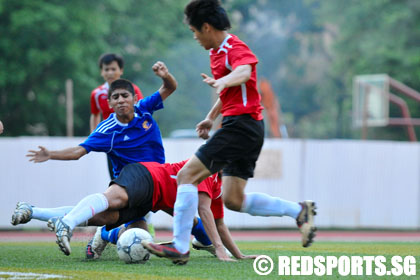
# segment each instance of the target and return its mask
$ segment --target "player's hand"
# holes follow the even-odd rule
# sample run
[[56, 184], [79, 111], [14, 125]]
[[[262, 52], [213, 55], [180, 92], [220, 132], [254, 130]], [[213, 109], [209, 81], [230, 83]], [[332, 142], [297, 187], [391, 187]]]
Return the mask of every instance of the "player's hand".
[[255, 259], [260, 255], [240, 255], [242, 256], [238, 257], [238, 259]]
[[235, 262], [237, 261], [233, 259], [228, 256], [223, 246], [222, 246], [218, 248], [216, 248], [216, 255], [219, 260], [229, 262]]
[[26, 156], [30, 158], [29, 161], [33, 161], [35, 163], [43, 162], [49, 160], [50, 158], [50, 153], [45, 147], [41, 146], [39, 146], [39, 149], [41, 149], [37, 151], [31, 150], [29, 150], [29, 152]]
[[208, 139], [209, 137], [209, 133], [213, 125], [213, 121], [209, 119], [206, 119], [197, 124], [196, 129], [198, 136], [203, 139]]
[[166, 78], [169, 74], [168, 68], [167, 67], [163, 62], [159, 61], [152, 66], [152, 69], [156, 75], [162, 78]]
[[216, 89], [216, 93], [219, 94], [226, 88], [226, 85], [223, 79], [223, 78], [217, 80], [203, 73], [201, 75], [203, 79], [203, 83], [204, 82]]

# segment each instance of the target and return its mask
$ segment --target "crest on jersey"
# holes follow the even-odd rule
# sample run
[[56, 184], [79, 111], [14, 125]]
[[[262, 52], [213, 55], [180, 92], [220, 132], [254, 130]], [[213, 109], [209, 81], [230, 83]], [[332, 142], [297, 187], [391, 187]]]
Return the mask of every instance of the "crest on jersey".
[[146, 120], [145, 120], [142, 125], [142, 126], [146, 131], [150, 129], [152, 125], [152, 123], [150, 123]]

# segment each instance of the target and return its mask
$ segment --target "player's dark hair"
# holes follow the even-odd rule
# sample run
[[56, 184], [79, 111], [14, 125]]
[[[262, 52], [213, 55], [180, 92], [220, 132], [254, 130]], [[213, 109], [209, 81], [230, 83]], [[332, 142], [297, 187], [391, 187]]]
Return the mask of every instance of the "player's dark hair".
[[120, 69], [123, 69], [124, 65], [124, 61], [122, 57], [122, 56], [112, 53], [106, 53], [102, 55], [101, 55], [98, 61], [99, 68], [102, 69], [103, 65], [108, 65], [115, 61], [118, 63]]
[[184, 20], [187, 24], [192, 26], [201, 32], [202, 25], [206, 22], [218, 30], [226, 30], [230, 29], [231, 25], [225, 9], [223, 8], [218, 0], [193, 0], [185, 7], [184, 12], [185, 17]]
[[124, 89], [130, 92], [133, 96], [135, 95], [135, 91], [133, 86], [131, 82], [129, 80], [123, 79], [118, 79], [111, 83], [110, 87], [109, 85], [108, 95], [108, 99], [110, 99], [111, 95], [115, 90], [120, 89]]

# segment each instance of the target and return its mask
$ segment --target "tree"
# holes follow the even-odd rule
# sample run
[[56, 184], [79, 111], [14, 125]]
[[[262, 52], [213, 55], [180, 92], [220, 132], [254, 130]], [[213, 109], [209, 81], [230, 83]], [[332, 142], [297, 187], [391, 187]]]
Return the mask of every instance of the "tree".
[[74, 85], [75, 135], [84, 135], [88, 134], [89, 102], [89, 92], [101, 82], [96, 59], [104, 52], [114, 51], [123, 54], [127, 62], [126, 77], [134, 81], [145, 80], [145, 88], [148, 89], [148, 82], [156, 87], [156, 82], [149, 73], [151, 65], [175, 38], [187, 33], [182, 26], [182, 2], [165, 0], [155, 1], [116, 0], [94, 1], [73, 0], [69, 1], [52, 0], [48, 1], [10, 1], [0, 0], [0, 53], [0, 118], [6, 126], [5, 134], [10, 136], [23, 135], [65, 135], [64, 88], [65, 79], [72, 78]]
[[[336, 1], [326, 0], [328, 1], [320, 1], [320, 7], [317, 13], [319, 23], [324, 26], [328, 24], [336, 26], [337, 30], [334, 40], [334, 45], [332, 57], [333, 61], [330, 73], [332, 79], [339, 81], [339, 86], [344, 85], [343, 107], [349, 117], [351, 108], [351, 93], [352, 79], [355, 75], [385, 73], [415, 89], [420, 90], [420, 47], [417, 42], [420, 38], [420, 31], [418, 27], [420, 23], [420, 2], [413, 0], [394, 1], [388, 0], [362, 1], [363, 0], [346, 1], [342, 0]], [[406, 136], [401, 127], [386, 127], [377, 129], [371, 129], [371, 137], [381, 139], [407, 140]], [[413, 116], [420, 117], [420, 108], [417, 104], [407, 100]], [[391, 105], [391, 116], [401, 117], [399, 110]], [[345, 126], [350, 127], [352, 121], [348, 116]]]

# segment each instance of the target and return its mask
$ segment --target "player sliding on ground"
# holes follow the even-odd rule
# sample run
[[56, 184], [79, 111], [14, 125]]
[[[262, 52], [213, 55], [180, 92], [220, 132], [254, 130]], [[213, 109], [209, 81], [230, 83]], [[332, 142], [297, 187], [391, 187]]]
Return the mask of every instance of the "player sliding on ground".
[[[106, 120], [102, 121], [83, 143], [78, 146], [56, 151], [51, 151], [43, 147], [36, 151], [29, 151], [28, 158], [35, 163], [42, 162], [49, 160], [77, 160], [92, 151], [106, 153], [112, 162], [115, 177], [118, 177], [121, 170], [126, 164], [137, 162], [154, 162], [165, 163], [165, 157], [160, 130], [157, 123], [152, 116], [154, 112], [163, 108], [163, 101], [167, 98], [176, 90], [177, 82], [166, 66], [163, 62], [158, 61], [152, 67], [153, 72], [162, 79], [162, 85], [155, 93], [139, 101], [137, 99], [133, 85], [130, 81], [122, 79], [118, 79], [112, 82], [108, 91], [108, 102], [114, 112]], [[140, 220], [131, 225], [133, 227], [137, 226], [141, 227], [145, 225], [145, 220]], [[20, 223], [18, 215], [12, 222], [12, 224], [16, 224]], [[88, 258], [92, 258], [88, 245], [86, 252]], [[17, 205], [24, 211], [25, 205]]]
[[[63, 217], [53, 217], [48, 222], [48, 226], [56, 232], [57, 242], [61, 251], [68, 256], [71, 252], [70, 241], [74, 228], [79, 225], [106, 225], [108, 230], [139, 217], [150, 211], [164, 210], [166, 212], [171, 213], [174, 206], [177, 191], [176, 174], [185, 165], [186, 161], [174, 164], [144, 163], [134, 163], [126, 165], [122, 170], [118, 178], [111, 181], [110, 186], [103, 194], [99, 193], [90, 195], [81, 200], [76, 206], [72, 207], [69, 213]], [[221, 180], [216, 173], [198, 185], [200, 196], [200, 202], [199, 213], [213, 246], [194, 245], [198, 249], [205, 249], [216, 255], [220, 260], [229, 261], [233, 260], [227, 254], [223, 245], [238, 259], [255, 258], [255, 255], [249, 256], [243, 255], [233, 241], [228, 229], [223, 221], [223, 203], [221, 199]], [[26, 203], [26, 211], [21, 207], [17, 207], [12, 217], [12, 221], [19, 220], [22, 224], [30, 221], [35, 210], [39, 211], [38, 207], [33, 207]], [[109, 239], [103, 241], [101, 229], [95, 235], [92, 246], [97, 258], [101, 255]], [[118, 232], [114, 238], [116, 243]]]
[[226, 12], [217, 0], [193, 0], [184, 9], [185, 19], [191, 30], [196, 41], [205, 49], [210, 51], [210, 64], [213, 77], [202, 74], [204, 82], [214, 88], [219, 97], [205, 119], [197, 125], [197, 131], [199, 136], [206, 139], [216, 117], [221, 113], [223, 117], [222, 126], [195, 154], [191, 159], [180, 171], [178, 175], [178, 192], [174, 209], [173, 242], [169, 244], [156, 244], [145, 241], [141, 243], [153, 254], [171, 259], [174, 263], [181, 264], [187, 263], [189, 259], [189, 234], [198, 203], [197, 185], [209, 176], [223, 169], [223, 199], [226, 207], [232, 210], [260, 216], [289, 216], [295, 219], [302, 234], [302, 244], [305, 248], [312, 243], [316, 230], [313, 219], [315, 214], [315, 203], [311, 201], [297, 203], [284, 200], [261, 193], [245, 193], [245, 189], [248, 178], [252, 178], [256, 162], [260, 153], [264, 139], [264, 127], [260, 97], [257, 88], [257, 80], [256, 65], [258, 60], [245, 43], [226, 31], [231, 26]]

